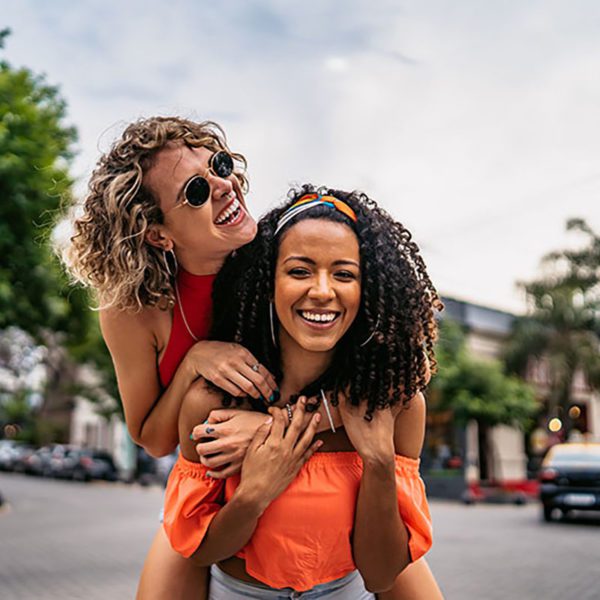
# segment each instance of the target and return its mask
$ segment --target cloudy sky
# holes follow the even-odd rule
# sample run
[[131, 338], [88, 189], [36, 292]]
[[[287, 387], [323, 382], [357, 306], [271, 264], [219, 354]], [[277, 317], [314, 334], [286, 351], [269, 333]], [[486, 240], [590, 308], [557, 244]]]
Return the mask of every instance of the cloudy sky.
[[564, 231], [567, 217], [583, 217], [600, 231], [600, 4], [593, 1], [328, 0], [293, 2], [248, 0], [94, 1], [0, 0], [0, 26], [14, 30], [2, 55], [15, 66], [26, 65], [60, 87], [80, 136], [74, 172], [81, 192], [100, 151], [107, 149], [126, 123], [141, 116], [172, 114], [219, 121], [226, 129], [232, 147], [248, 156], [252, 189], [249, 198], [256, 216], [280, 200], [291, 183], [304, 181], [366, 191], [412, 231], [423, 252], [435, 283], [443, 294], [501, 309], [523, 312], [526, 305], [514, 282], [536, 276], [540, 258], [549, 251], [578, 243]]

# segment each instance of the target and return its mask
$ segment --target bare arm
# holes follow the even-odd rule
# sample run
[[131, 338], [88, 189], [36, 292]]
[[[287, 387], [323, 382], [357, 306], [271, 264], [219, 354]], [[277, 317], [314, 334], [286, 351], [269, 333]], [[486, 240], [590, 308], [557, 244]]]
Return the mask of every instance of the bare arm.
[[[213, 519], [203, 540], [191, 558], [201, 565], [206, 566], [232, 556], [248, 543], [263, 512], [273, 500], [282, 493], [295, 477], [299, 469], [312, 455], [321, 443], [311, 443], [320, 417], [315, 414], [308, 427], [304, 427], [304, 403], [296, 412], [290, 426], [286, 429], [287, 419], [283, 410], [276, 408], [270, 408], [271, 417], [263, 416], [264, 421], [253, 438], [243, 463], [241, 481], [231, 498]], [[179, 431], [182, 453], [185, 458], [193, 462], [199, 462], [194, 441], [190, 440], [190, 434], [197, 422], [206, 417], [219, 399], [217, 394], [207, 388], [203, 381], [198, 381], [184, 399], [179, 420]]]
[[168, 387], [162, 390], [158, 375], [158, 344], [154, 330], [156, 326], [158, 309], [147, 309], [135, 314], [109, 310], [100, 312], [100, 323], [103, 335], [112, 357], [129, 432], [133, 440], [154, 456], [162, 456], [173, 451], [178, 443], [177, 424], [182, 398], [195, 379], [202, 375], [235, 395], [249, 394], [259, 398], [261, 393], [270, 395], [276, 386], [270, 374], [262, 366], [260, 372], [253, 371], [251, 366], [257, 362], [249, 352], [237, 345], [210, 341], [199, 342], [190, 349], [182, 361]]
[[[418, 394], [411, 402], [410, 407], [401, 411], [396, 417], [389, 411], [376, 411], [370, 423], [357, 420], [348, 433], [363, 461], [364, 468], [358, 495], [353, 540], [354, 558], [369, 590], [375, 592], [383, 591], [392, 587], [398, 574], [404, 570], [411, 560], [408, 543], [409, 535], [399, 511], [396, 486], [394, 454], [398, 453], [413, 458], [418, 458], [422, 446], [425, 418], [425, 404], [422, 395]], [[354, 415], [363, 421], [362, 415]]]

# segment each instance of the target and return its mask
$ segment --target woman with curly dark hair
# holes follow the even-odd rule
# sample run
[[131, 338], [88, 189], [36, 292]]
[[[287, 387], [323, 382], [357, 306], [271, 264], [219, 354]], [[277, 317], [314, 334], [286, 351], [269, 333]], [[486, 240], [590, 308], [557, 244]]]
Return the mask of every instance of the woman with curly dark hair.
[[[250, 398], [235, 398], [200, 379], [184, 397], [179, 420], [181, 454], [169, 480], [165, 504], [165, 529], [174, 549], [202, 565], [216, 564], [211, 571], [210, 598], [285, 597], [366, 599], [391, 589], [401, 571], [424, 555], [431, 543], [430, 517], [417, 464], [423, 441], [425, 410], [422, 392], [428, 382], [430, 362], [435, 367], [433, 348], [436, 332], [434, 313], [442, 305], [409, 232], [363, 194], [305, 187], [292, 193], [289, 201], [260, 220], [257, 238], [228, 259], [215, 281], [212, 338], [243, 344], [275, 376], [282, 394], [273, 405]], [[223, 481], [216, 471], [229, 457], [210, 458], [211, 443], [217, 452], [219, 440], [204, 443], [203, 457], [199, 460], [194, 440], [216, 434], [212, 424], [196, 426], [214, 409], [234, 403], [242, 409], [255, 408], [269, 413], [246, 453], [240, 474]], [[317, 434], [319, 420], [329, 429]], [[306, 425], [305, 413], [315, 412]]]

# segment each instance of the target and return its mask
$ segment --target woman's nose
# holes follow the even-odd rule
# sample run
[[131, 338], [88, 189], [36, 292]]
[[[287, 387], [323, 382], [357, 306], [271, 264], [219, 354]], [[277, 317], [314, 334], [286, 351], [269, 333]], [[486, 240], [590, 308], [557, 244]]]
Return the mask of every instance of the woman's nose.
[[229, 179], [222, 178], [211, 174], [210, 177], [211, 192], [214, 199], [219, 200], [224, 196], [230, 193], [233, 189], [233, 182]]
[[309, 297], [318, 300], [323, 301], [332, 299], [335, 295], [334, 291], [329, 278], [328, 275], [324, 274], [318, 276], [314, 283], [309, 291]]

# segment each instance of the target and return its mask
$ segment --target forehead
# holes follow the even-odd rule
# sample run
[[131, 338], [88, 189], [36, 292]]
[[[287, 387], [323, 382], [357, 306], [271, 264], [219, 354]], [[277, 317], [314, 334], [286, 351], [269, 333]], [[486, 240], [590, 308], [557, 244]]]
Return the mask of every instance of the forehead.
[[306, 219], [292, 226], [289, 230], [285, 232], [280, 242], [278, 259], [283, 260], [290, 255], [302, 255], [317, 260], [334, 262], [335, 260], [348, 259], [359, 262], [359, 243], [355, 233], [351, 228], [341, 223], [320, 219]]
[[206, 167], [213, 151], [205, 147], [193, 148], [180, 143], [170, 143], [160, 150], [155, 156], [151, 166], [144, 175], [144, 184], [156, 191], [169, 187], [177, 187], [193, 174]]

